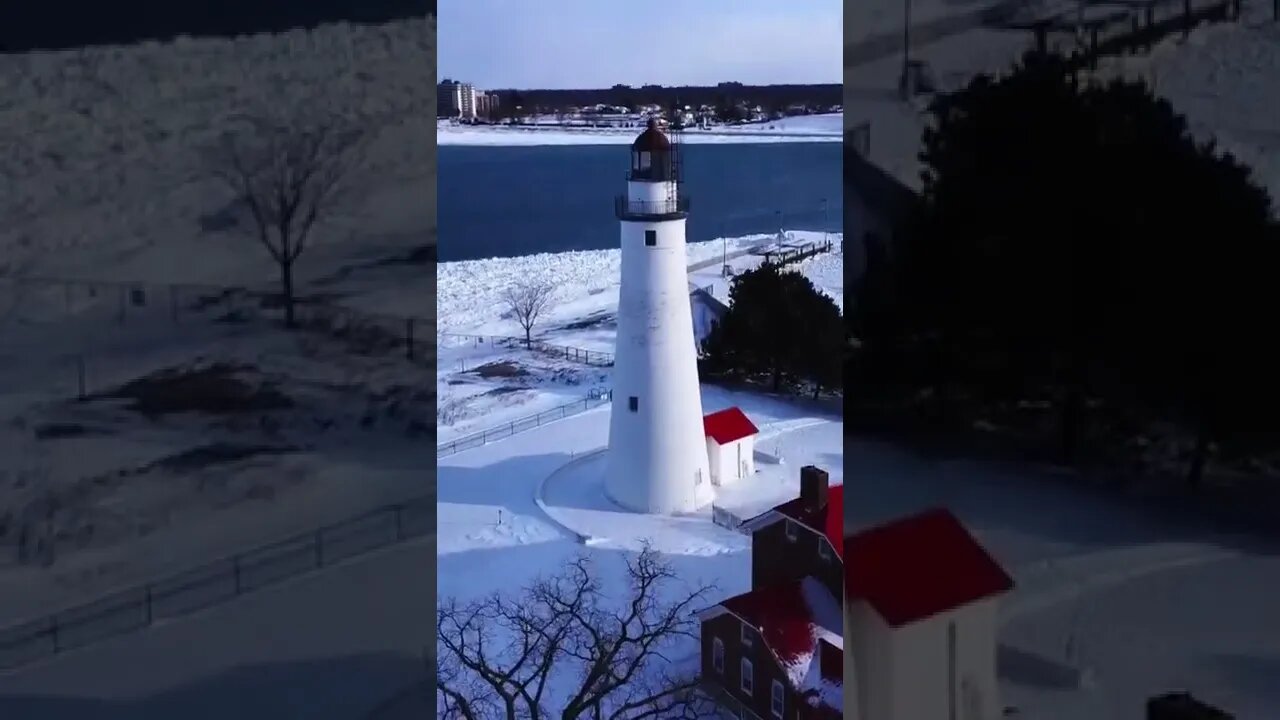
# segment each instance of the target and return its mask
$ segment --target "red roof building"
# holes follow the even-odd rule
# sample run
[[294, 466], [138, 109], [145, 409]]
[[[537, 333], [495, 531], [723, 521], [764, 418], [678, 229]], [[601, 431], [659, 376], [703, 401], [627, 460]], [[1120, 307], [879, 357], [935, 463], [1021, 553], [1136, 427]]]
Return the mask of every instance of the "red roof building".
[[847, 600], [863, 599], [892, 627], [900, 627], [973, 602], [1007, 592], [1013, 585], [1012, 579], [977, 541], [952, 513], [944, 509], [935, 509], [853, 534], [844, 540], [845, 592]]
[[831, 720], [842, 717], [844, 655], [842, 598], [844, 590], [842, 557], [843, 486], [829, 487], [827, 473], [815, 466], [801, 468], [801, 495], [743, 523], [743, 529], [752, 533], [752, 590], [726, 600], [702, 613], [703, 676], [709, 687], [731, 712], [746, 706], [756, 717], [810, 720]]
[[733, 442], [758, 433], [758, 429], [745, 414], [741, 409], [735, 406], [709, 414], [704, 417], [704, 434], [720, 445], [726, 445]]

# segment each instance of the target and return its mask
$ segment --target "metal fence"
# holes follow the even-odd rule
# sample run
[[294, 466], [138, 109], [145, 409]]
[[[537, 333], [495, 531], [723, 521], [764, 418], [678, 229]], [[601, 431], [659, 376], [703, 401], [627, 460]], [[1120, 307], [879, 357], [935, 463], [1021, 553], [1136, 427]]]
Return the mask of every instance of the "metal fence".
[[437, 446], [437, 458], [443, 457], [474, 448], [562, 419], [578, 414], [610, 402], [612, 398], [612, 392], [608, 390], [592, 392], [585, 398], [479, 432], [461, 437]]
[[13, 668], [124, 633], [145, 629], [157, 621], [194, 612], [328, 565], [434, 532], [435, 496], [431, 496], [386, 506], [345, 521], [214, 562], [177, 575], [120, 592], [94, 602], [54, 614], [47, 617], [0, 630], [0, 668]]
[[524, 338], [505, 336], [493, 336], [447, 333], [439, 333], [440, 342], [455, 347], [469, 344], [477, 347], [486, 344], [500, 348], [523, 348], [571, 361], [599, 367], [612, 366], [614, 361], [613, 353], [552, 344], [535, 339], [527, 343]]

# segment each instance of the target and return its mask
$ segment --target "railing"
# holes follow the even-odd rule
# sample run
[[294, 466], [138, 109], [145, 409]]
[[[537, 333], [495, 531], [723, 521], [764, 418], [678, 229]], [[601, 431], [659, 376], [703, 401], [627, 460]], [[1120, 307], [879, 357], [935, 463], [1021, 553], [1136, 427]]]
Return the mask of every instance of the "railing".
[[667, 200], [645, 201], [632, 200], [626, 196], [615, 196], [615, 211], [618, 219], [652, 219], [656, 220], [676, 218], [684, 216], [690, 210], [690, 199], [687, 195]]
[[174, 576], [116, 593], [100, 600], [0, 631], [0, 668], [12, 668], [125, 633], [145, 629], [159, 620], [185, 615], [302, 574], [344, 560], [434, 532], [435, 495], [383, 507], [348, 520], [226, 558]]
[[577, 415], [610, 402], [613, 396], [610, 390], [592, 392], [585, 398], [478, 432], [461, 437], [437, 446], [437, 458], [444, 457], [484, 445], [490, 442], [509, 437], [524, 431], [531, 430], [554, 421]]
[[523, 348], [560, 358], [597, 367], [613, 366], [614, 357], [611, 353], [568, 346], [555, 345], [538, 340], [526, 342], [524, 338], [508, 336], [494, 336], [448, 333], [440, 333], [436, 336], [443, 342], [450, 341], [454, 343], [451, 347], [458, 347], [465, 344], [471, 344], [475, 346], [486, 344], [502, 348]]

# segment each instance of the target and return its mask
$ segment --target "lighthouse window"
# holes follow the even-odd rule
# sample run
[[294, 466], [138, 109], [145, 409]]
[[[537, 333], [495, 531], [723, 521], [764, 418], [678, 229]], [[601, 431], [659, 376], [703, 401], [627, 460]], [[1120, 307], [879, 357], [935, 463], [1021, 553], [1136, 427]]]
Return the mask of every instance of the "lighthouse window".
[[637, 169], [642, 170], [650, 169], [651, 161], [651, 154], [647, 151], [640, 151], [637, 158], [638, 165]]
[[638, 396], [630, 396], [628, 400], [628, 404], [630, 412], [638, 412]]
[[656, 234], [656, 230], [645, 230], [645, 246], [656, 246], [656, 242], [657, 238]]

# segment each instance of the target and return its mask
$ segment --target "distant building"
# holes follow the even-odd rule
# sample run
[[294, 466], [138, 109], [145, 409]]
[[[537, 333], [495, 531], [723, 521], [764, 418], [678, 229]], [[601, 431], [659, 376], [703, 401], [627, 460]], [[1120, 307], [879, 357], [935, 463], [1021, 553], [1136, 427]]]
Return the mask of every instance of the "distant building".
[[478, 117], [491, 118], [498, 113], [500, 105], [499, 96], [495, 93], [476, 92], [475, 97], [475, 112]]
[[474, 120], [477, 116], [477, 91], [473, 85], [466, 83], [461, 83], [447, 78], [438, 84], [438, 116], [469, 120]]

